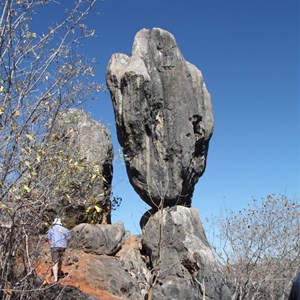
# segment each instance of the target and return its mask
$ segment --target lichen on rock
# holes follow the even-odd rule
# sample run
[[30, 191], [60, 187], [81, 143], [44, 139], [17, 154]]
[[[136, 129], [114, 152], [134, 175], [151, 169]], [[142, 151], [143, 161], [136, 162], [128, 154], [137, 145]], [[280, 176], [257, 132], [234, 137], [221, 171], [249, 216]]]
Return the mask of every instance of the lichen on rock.
[[152, 207], [181, 205], [190, 206], [195, 185], [205, 169], [209, 141], [212, 135], [214, 126], [211, 99], [206, 87], [200, 70], [185, 60], [180, 51], [172, 34], [159, 28], [154, 28], [150, 30], [142, 29], [135, 36], [131, 57], [121, 54], [114, 54], [111, 58], [107, 68], [106, 79], [111, 95], [114, 107], [119, 142], [123, 148], [127, 171], [130, 181], [136, 191], [144, 201]]

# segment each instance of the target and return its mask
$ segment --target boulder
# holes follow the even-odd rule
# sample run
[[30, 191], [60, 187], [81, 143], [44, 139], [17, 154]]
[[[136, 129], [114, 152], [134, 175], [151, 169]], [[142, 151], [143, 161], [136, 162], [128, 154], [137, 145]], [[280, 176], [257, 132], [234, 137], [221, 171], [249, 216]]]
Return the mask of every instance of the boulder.
[[[69, 109], [59, 115], [51, 131], [52, 139], [56, 140], [56, 147], [63, 152], [65, 160], [69, 161], [74, 169], [73, 176], [68, 184], [74, 184], [68, 187], [73, 193], [70, 198], [66, 198], [62, 191], [63, 187], [58, 191], [57, 196], [54, 215], [61, 215], [65, 225], [70, 228], [85, 221], [106, 224], [111, 224], [111, 204], [110, 200], [113, 169], [112, 163], [113, 157], [113, 147], [111, 137], [107, 128], [100, 123], [94, 120], [86, 113], [82, 110], [74, 109]], [[90, 218], [88, 218], [87, 210], [90, 206]], [[95, 211], [97, 209], [99, 213], [98, 216]]]
[[[70, 286], [64, 286], [57, 284], [58, 285], [53, 285], [48, 288], [47, 288], [42, 291], [40, 291], [40, 287], [35, 288], [37, 291], [33, 293], [35, 295], [31, 295], [30, 299], [43, 300], [99, 300], [99, 298], [97, 297], [92, 296], [82, 292], [74, 287]], [[21, 298], [17, 298], [15, 299], [19, 299]]]
[[109, 255], [113, 255], [118, 252], [121, 246], [122, 241], [125, 234], [125, 231], [123, 223], [109, 224], [105, 225], [95, 224], [96, 225], [83, 223], [76, 226], [70, 231], [71, 237], [70, 247], [76, 249], [81, 249], [87, 253], [92, 253], [100, 255], [103, 254]]
[[231, 299], [229, 290], [220, 277], [220, 269], [221, 267], [215, 258], [205, 235], [200, 219], [199, 215], [196, 209], [178, 206], [160, 210], [150, 218], [144, 227], [141, 241], [143, 250], [150, 260], [150, 265], [152, 269], [153, 279], [156, 283], [152, 289], [153, 299], [203, 299], [204, 294], [207, 299], [222, 300], [227, 300]]
[[172, 34], [160, 28], [154, 28], [150, 30], [142, 29], [135, 36], [131, 58], [124, 54], [114, 54], [111, 58], [107, 68], [106, 77], [107, 84], [111, 95], [115, 113], [118, 138], [123, 149], [128, 176], [131, 183], [136, 191], [144, 201], [152, 207], [181, 205], [190, 206], [195, 185], [205, 169], [209, 141], [212, 135], [214, 126], [211, 99], [203, 80], [200, 70], [190, 63], [186, 61], [180, 51]]

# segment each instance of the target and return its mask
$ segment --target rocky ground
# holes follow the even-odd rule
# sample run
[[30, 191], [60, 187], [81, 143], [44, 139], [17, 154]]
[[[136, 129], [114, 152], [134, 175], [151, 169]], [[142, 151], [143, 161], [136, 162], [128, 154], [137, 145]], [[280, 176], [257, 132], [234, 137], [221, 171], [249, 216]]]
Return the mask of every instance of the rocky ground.
[[125, 298], [121, 294], [117, 297], [116, 293], [117, 291], [112, 292], [113, 286], [108, 286], [109, 279], [116, 270], [111, 270], [107, 269], [107, 265], [111, 264], [113, 266], [115, 263], [120, 261], [120, 257], [124, 255], [129, 251], [140, 248], [140, 244], [138, 241], [136, 236], [132, 236], [124, 241], [120, 252], [113, 256], [90, 254], [78, 249], [67, 249], [63, 262], [62, 271], [66, 274], [65, 277], [60, 279], [58, 283], [53, 283], [53, 276], [51, 276], [51, 260], [49, 248], [46, 242], [41, 246], [42, 255], [40, 260], [37, 264], [37, 273], [43, 280], [44, 286], [59, 285], [66, 287], [68, 286], [72, 286], [81, 291], [98, 299], [105, 300], [120, 300]]
[[119, 223], [108, 225], [79, 224], [71, 230], [72, 240], [65, 254], [62, 268], [66, 276], [60, 279], [58, 283], [53, 283], [53, 277], [51, 277], [51, 263], [49, 246], [45, 240], [38, 252], [40, 259], [37, 263], [36, 271], [44, 283], [45, 293], [34, 299], [43, 300], [61, 299], [66, 300], [113, 300], [124, 299], [141, 300], [148, 299], [149, 295], [153, 295], [153, 300], [181, 300], [185, 299], [194, 300], [203, 299], [204, 294], [207, 300], [227, 300], [231, 299], [230, 291], [220, 276], [220, 266], [214, 257], [206, 238], [198, 213], [195, 209], [179, 206], [167, 208], [151, 216], [143, 228], [141, 236], [127, 236], [123, 224]]

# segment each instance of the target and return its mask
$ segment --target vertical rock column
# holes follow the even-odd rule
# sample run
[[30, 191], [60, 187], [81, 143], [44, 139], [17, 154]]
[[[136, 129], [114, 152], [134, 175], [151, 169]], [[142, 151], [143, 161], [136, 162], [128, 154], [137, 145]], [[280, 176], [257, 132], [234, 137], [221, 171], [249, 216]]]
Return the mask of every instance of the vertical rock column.
[[149, 258], [149, 264], [151, 267], [154, 284], [152, 288], [153, 298], [162, 300], [169, 299], [183, 299], [196, 300], [201, 299], [228, 300], [232, 299], [230, 291], [222, 277], [221, 267], [214, 255], [209, 245], [197, 209], [179, 206], [162, 209], [150, 217], [144, 228], [141, 241], [145, 255]]
[[[94, 120], [82, 110], [74, 109], [69, 109], [58, 116], [56, 123], [52, 129], [52, 134], [59, 136], [60, 142], [58, 143], [64, 152], [64, 155], [68, 154], [72, 158], [77, 157], [80, 162], [80, 159], [86, 161], [98, 171], [99, 176], [95, 176], [95, 180], [87, 178], [87, 171], [83, 168], [78, 168], [74, 180], [82, 184], [73, 189], [74, 195], [70, 201], [62, 201], [57, 204], [56, 213], [61, 214], [63, 212], [65, 223], [72, 227], [83, 222], [86, 214], [86, 209], [91, 205], [96, 205], [101, 208], [102, 219], [98, 221], [103, 224], [111, 223], [111, 204], [110, 200], [113, 171], [112, 161], [113, 157], [113, 147], [110, 134], [107, 128], [100, 123]], [[86, 202], [85, 199], [91, 199]]]
[[119, 142], [123, 148], [127, 171], [130, 181], [136, 191], [145, 202], [154, 208], [178, 205], [190, 206], [195, 185], [205, 169], [209, 141], [213, 132], [214, 123], [210, 96], [203, 81], [202, 73], [196, 67], [185, 60], [180, 51], [172, 34], [159, 28], [155, 28], [151, 30], [143, 29], [136, 34], [133, 45], [131, 57], [121, 54], [114, 54], [111, 58], [107, 68], [106, 81], [111, 94], [114, 107]]

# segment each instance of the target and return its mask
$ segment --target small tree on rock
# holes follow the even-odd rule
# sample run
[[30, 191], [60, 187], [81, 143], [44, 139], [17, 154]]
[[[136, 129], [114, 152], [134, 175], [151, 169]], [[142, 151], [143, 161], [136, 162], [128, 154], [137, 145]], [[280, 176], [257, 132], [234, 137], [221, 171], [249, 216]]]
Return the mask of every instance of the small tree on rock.
[[[51, 205], [50, 195], [59, 184], [58, 177], [55, 173], [58, 166], [58, 159], [65, 161], [65, 156], [55, 150], [61, 141], [54, 139], [50, 132], [58, 114], [69, 107], [76, 107], [96, 91], [100, 89], [99, 85], [93, 81], [93, 68], [89, 61], [80, 55], [79, 47], [82, 39], [94, 34], [94, 30], [89, 30], [84, 23], [86, 17], [94, 4], [96, 0], [75, 1], [72, 8], [65, 9], [62, 20], [50, 23], [47, 29], [37, 28], [35, 16], [51, 5], [57, 5], [55, 0], [5, 0], [0, 2], [0, 149], [0, 298], [9, 299], [13, 294], [16, 299], [27, 299], [33, 284], [32, 280], [35, 268], [35, 259], [39, 255], [35, 250], [39, 241], [36, 234], [43, 226], [43, 214]], [[42, 166], [46, 158], [54, 163], [52, 171], [46, 176], [39, 176], [38, 169]], [[77, 162], [68, 161], [71, 169]]]

